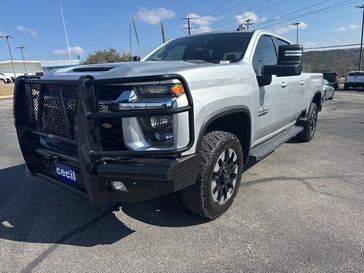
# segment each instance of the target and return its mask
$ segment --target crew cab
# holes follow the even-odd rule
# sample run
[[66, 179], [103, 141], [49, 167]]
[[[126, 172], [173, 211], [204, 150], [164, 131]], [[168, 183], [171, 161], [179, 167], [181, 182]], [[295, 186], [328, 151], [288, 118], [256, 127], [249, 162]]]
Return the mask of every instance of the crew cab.
[[185, 207], [204, 218], [213, 219], [224, 213], [231, 205], [236, 195], [244, 171], [250, 166], [261, 160], [281, 144], [295, 136], [302, 141], [310, 141], [315, 133], [318, 113], [321, 109], [322, 74], [302, 74], [302, 45], [292, 45], [282, 37], [263, 30], [247, 31], [206, 33], [175, 39], [162, 45], [138, 62], [87, 65], [50, 72], [42, 78], [18, 78], [15, 88], [14, 110], [15, 124], [20, 145], [26, 164], [32, 174], [89, 198], [94, 205], [109, 202], [136, 202], [179, 191]]

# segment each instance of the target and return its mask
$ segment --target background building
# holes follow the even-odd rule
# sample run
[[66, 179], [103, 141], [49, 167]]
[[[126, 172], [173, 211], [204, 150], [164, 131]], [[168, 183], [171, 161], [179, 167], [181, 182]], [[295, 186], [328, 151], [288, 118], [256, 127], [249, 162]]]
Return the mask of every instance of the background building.
[[[80, 60], [67, 60], [43, 61], [25, 60], [26, 69], [25, 71], [24, 62], [21, 60], [14, 60], [14, 66], [16, 77], [26, 75], [26, 71], [28, 75], [39, 75], [51, 70], [69, 67], [76, 66], [80, 64]], [[9, 77], [14, 77], [11, 61], [9, 60], [7, 61], [0, 61], [0, 73], [2, 73]]]
[[[25, 63], [28, 75], [35, 75], [38, 73], [43, 73], [43, 70], [41, 66], [41, 62], [39, 61], [32, 61], [26, 60]], [[0, 73], [2, 73], [9, 77], [14, 77], [11, 61], [10, 60], [8, 61], [0, 61]], [[17, 77], [26, 74], [24, 64], [24, 62], [20, 60], [14, 60], [14, 65], [15, 73]]]

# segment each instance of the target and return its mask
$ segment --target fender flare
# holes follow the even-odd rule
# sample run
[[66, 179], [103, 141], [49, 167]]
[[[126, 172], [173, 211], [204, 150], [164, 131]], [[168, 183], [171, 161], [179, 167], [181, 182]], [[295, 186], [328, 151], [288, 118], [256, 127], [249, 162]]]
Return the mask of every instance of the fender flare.
[[[221, 109], [220, 109], [212, 113], [209, 118], [205, 120], [200, 128], [200, 130], [198, 134], [198, 137], [195, 150], [198, 151], [201, 147], [203, 138], [206, 133], [208, 127], [211, 123], [220, 118], [224, 116], [231, 115], [229, 114], [242, 113], [247, 114], [249, 119], [249, 124], [251, 127], [251, 116], [249, 108], [246, 106], [233, 106]], [[251, 143], [251, 137], [252, 131], [250, 131], [250, 136], [248, 148], [248, 154], [250, 149]]]
[[[314, 99], [317, 94], [320, 94], [320, 101], [318, 106], [318, 110], [321, 111], [322, 109], [322, 91], [316, 91], [312, 97], [309, 106], [308, 104], [308, 108], [309, 108], [311, 104], [312, 104]], [[307, 108], [306, 111], [306, 115], [308, 111], [308, 110]]]

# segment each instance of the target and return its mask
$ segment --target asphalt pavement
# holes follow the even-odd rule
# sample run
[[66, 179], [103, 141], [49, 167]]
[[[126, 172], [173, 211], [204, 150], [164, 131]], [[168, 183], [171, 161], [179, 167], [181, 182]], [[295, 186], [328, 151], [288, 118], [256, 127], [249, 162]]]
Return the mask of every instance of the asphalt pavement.
[[0, 100], [0, 272], [167, 272], [355, 272], [364, 272], [364, 93], [337, 91], [333, 101], [326, 101], [319, 118], [317, 132], [311, 143], [298, 143], [293, 140], [281, 146], [271, 155], [248, 170], [243, 176], [243, 181], [233, 205], [228, 212], [216, 220], [208, 222], [187, 212], [177, 194], [170, 195], [136, 204], [112, 204], [101, 207], [95, 207], [81, 197], [29, 175], [19, 150], [13, 124], [11, 100]]

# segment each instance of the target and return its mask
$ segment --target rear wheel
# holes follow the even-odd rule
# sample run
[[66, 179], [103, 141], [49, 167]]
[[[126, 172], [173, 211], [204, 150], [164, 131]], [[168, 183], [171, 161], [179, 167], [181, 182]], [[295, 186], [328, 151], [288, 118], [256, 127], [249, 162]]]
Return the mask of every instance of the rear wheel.
[[1, 79], [0, 80], [0, 84], [5, 84], [5, 80]]
[[318, 108], [316, 104], [315, 103], [311, 103], [309, 110], [307, 114], [307, 119], [303, 127], [304, 127], [304, 130], [300, 133], [297, 136], [298, 139], [304, 142], [309, 142], [313, 137], [316, 131], [317, 122], [318, 112]]
[[351, 85], [345, 84], [344, 85], [344, 90], [349, 90], [350, 86]]
[[238, 139], [235, 135], [226, 132], [218, 131], [214, 131], [205, 135], [203, 139], [202, 146], [199, 152], [199, 174], [197, 183], [181, 191], [182, 200], [187, 209], [198, 215], [208, 219], [215, 219], [224, 213], [231, 205], [237, 193], [242, 174], [243, 166], [243, 154], [241, 145]]

